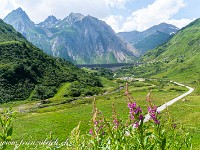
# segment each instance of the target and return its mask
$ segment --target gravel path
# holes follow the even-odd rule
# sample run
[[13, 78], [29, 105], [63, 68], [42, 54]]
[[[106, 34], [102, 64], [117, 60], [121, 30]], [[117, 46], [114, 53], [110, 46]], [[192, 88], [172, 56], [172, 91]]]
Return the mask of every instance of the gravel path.
[[[173, 104], [177, 101], [190, 94], [194, 91], [194, 88], [192, 88], [188, 86], [181, 84], [177, 82], [169, 81], [176, 84], [177, 84], [177, 85], [185, 87], [189, 89], [189, 91], [173, 99], [157, 108], [158, 111], [160, 112], [165, 109], [169, 106]], [[150, 116], [151, 115], [147, 114], [145, 116], [144, 122], [146, 122], [150, 120]]]

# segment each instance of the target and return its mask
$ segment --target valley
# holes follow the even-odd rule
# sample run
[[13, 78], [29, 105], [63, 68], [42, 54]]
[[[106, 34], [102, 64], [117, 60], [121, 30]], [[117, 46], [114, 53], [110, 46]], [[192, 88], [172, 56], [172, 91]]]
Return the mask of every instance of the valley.
[[[41, 101], [31, 102], [27, 101], [23, 102], [12, 102], [1, 105], [4, 107], [13, 107], [13, 111], [17, 111], [16, 120], [14, 124], [15, 128], [15, 132], [13, 134], [13, 140], [20, 140], [22, 135], [26, 140], [41, 140], [45, 139], [49, 132], [52, 131], [53, 136], [57, 137], [60, 141], [64, 141], [73, 128], [81, 121], [81, 133], [83, 134], [89, 131], [90, 122], [92, 114], [92, 104], [95, 97], [89, 98], [83, 98], [66, 103], [62, 104], [62, 102], [60, 102], [60, 98], [64, 99], [64, 97], [57, 98], [56, 94], [55, 97], [51, 99], [52, 101], [49, 106], [43, 107], [42, 105], [37, 108], [37, 104]], [[144, 110], [146, 106], [146, 102], [145, 97], [151, 88], [153, 102], [159, 106], [160, 105], [173, 98], [174, 98], [187, 91], [187, 89], [183, 87], [178, 86], [169, 82], [165, 82], [162, 87], [158, 87], [160, 83], [156, 81], [152, 81], [138, 82], [140, 81], [130, 82], [129, 89], [133, 96], [136, 102], [138, 102]], [[116, 104], [116, 109], [120, 116], [126, 120], [128, 117], [127, 99], [124, 95], [125, 89], [110, 94], [95, 96], [97, 103], [97, 107], [104, 113], [105, 117], [110, 118], [112, 115], [112, 103]], [[104, 79], [106, 84], [104, 89], [108, 89], [111, 91], [120, 86], [124, 85], [125, 83], [120, 84], [114, 81], [110, 81]], [[24, 132], [21, 133], [22, 128]], [[32, 130], [28, 129], [32, 128]]]
[[[151, 26], [145, 26], [142, 31], [132, 30], [115, 32], [107, 22], [91, 15], [76, 13], [63, 14], [62, 20], [52, 15], [47, 17], [44, 21], [34, 23], [23, 9], [20, 7], [13, 10], [0, 20], [0, 124], [0, 142], [6, 142], [0, 145], [0, 149], [45, 149], [68, 149], [72, 150], [91, 149], [137, 149], [141, 150], [156, 149], [189, 149], [200, 150], [200, 134], [200, 65], [200, 19], [195, 20], [182, 28], [166, 23], [162, 19]], [[33, 145], [4, 144], [8, 142], [21, 142], [37, 142]], [[47, 144], [38, 144], [38, 141], [59, 142], [55, 145]], [[118, 28], [128, 24], [119, 24], [124, 20], [119, 18]], [[64, 141], [66, 145], [60, 145]]]

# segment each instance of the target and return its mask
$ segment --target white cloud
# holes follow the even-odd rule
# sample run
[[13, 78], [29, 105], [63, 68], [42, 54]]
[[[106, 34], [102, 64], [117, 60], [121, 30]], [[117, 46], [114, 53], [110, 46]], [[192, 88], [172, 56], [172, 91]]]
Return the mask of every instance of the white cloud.
[[11, 2], [13, 1], [7, 0], [1, 0], [0, 5], [0, 18], [2, 18], [3, 19], [8, 13], [14, 9], [15, 9], [16, 4], [17, 5], [15, 1]]
[[114, 31], [119, 32], [120, 32], [121, 25], [123, 21], [123, 17], [119, 15], [119, 16], [110, 15], [110, 16], [103, 20], [105, 21], [105, 22], [111, 26]]
[[[109, 14], [109, 10], [106, 4], [106, 0], [79, 0], [18, 0], [16, 3], [16, 0], [0, 0], [2, 1], [0, 7], [0, 17], [3, 18], [7, 15], [10, 11], [19, 7], [22, 7], [23, 10], [25, 10], [29, 17], [36, 23], [40, 22], [47, 18], [50, 15], [54, 15], [57, 17], [62, 19], [72, 12], [78, 12], [87, 15], [89, 14], [95, 17], [102, 18], [106, 18]], [[8, 2], [12, 3], [13, 4], [13, 8], [11, 9], [7, 9], [6, 6]]]
[[106, 1], [106, 5], [109, 7], [115, 7], [124, 8], [125, 2], [126, 4], [127, 0], [104, 0]]
[[128, 10], [124, 14], [119, 14], [123, 9], [123, 12], [126, 11], [126, 6], [128, 2], [133, 2], [137, 5], [137, 0], [16, 0], [1, 0], [0, 9], [0, 18], [4, 19], [3, 18], [10, 12], [14, 9], [21, 7], [26, 11], [31, 20], [33, 20], [36, 24], [44, 20], [50, 15], [54, 15], [58, 18], [62, 19], [72, 12], [78, 12], [87, 15], [89, 14], [95, 17], [100, 18], [107, 22], [116, 32], [123, 31], [128, 31], [137, 30], [141, 31], [146, 29], [156, 24], [163, 22], [170, 23], [175, 25], [180, 28], [184, 26], [194, 19], [188, 19], [184, 18], [179, 20], [172, 19], [174, 15], [179, 12], [180, 9], [186, 6], [183, 0], [156, 0], [151, 4], [144, 8], [135, 11], [128, 17], [122, 16], [125, 14], [129, 14]]
[[187, 23], [192, 20], [187, 19], [177, 20], [171, 20], [172, 17], [182, 8], [186, 6], [186, 5], [184, 2], [184, 0], [155, 0], [155, 2], [147, 7], [145, 8], [140, 9], [134, 12], [132, 12], [132, 15], [126, 19], [126, 21], [123, 26], [122, 29], [122, 30], [126, 31], [130, 31], [135, 30], [142, 31], [156, 24], [158, 24], [162, 22], [167, 22], [167, 23], [171, 22], [172, 23], [176, 23], [173, 25], [181, 26], [185, 25]]
[[194, 19], [184, 19], [176, 20], [172, 19], [167, 21], [167, 23], [175, 25], [179, 28], [185, 27], [187, 25], [196, 19], [197, 18], [192, 18]]

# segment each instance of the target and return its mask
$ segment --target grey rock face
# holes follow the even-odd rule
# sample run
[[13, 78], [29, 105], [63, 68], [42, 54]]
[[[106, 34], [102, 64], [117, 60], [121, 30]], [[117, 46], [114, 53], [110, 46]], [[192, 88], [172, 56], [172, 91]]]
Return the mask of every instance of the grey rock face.
[[28, 40], [41, 49], [45, 52], [56, 57], [60, 57], [70, 61], [78, 64], [107, 63], [130, 62], [135, 61], [140, 54], [133, 46], [125, 42], [113, 31], [111, 27], [106, 24], [106, 23], [91, 16], [85, 16], [81, 14], [77, 13], [72, 13], [68, 16], [62, 20], [58, 20], [55, 16], [50, 16], [42, 22], [36, 25], [31, 21], [26, 13], [20, 8], [13, 11], [3, 20], [7, 23], [12, 25], [15, 29], [23, 34]]

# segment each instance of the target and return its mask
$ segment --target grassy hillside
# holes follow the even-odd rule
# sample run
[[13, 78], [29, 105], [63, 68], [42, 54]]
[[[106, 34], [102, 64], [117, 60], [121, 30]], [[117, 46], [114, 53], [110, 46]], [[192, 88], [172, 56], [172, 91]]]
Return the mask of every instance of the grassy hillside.
[[187, 128], [190, 128], [190, 132], [193, 136], [194, 149], [199, 149], [199, 126], [200, 104], [200, 64], [200, 19], [198, 19], [193, 22], [179, 31], [172, 39], [163, 45], [153, 50], [148, 52], [142, 59], [143, 64], [136, 67], [128, 68], [124, 68], [123, 70], [119, 70], [117, 73], [122, 76], [125, 75], [129, 76], [132, 75], [141, 77], [162, 78], [167, 78], [184, 83], [188, 84], [195, 88], [195, 90], [193, 94], [187, 97], [185, 102], [180, 101], [171, 106], [170, 107], [172, 115], [176, 118], [180, 124]]
[[144, 55], [140, 60], [144, 63], [141, 65], [136, 67], [125, 69], [124, 69], [127, 74], [132, 74], [132, 75], [148, 77], [151, 76], [161, 78], [168, 78], [183, 82], [189, 82], [191, 83], [197, 81], [200, 77], [200, 65], [199, 67], [200, 61], [200, 19], [198, 19], [193, 22], [179, 31], [178, 32], [173, 38], [166, 43], [156, 49], [150, 51]]
[[11, 41], [26, 41], [26, 40], [20, 33], [13, 29], [11, 25], [5, 24], [0, 18], [0, 42]]
[[[0, 32], [2, 33], [0, 36], [0, 102], [15, 100], [23, 100], [28, 98], [33, 99], [46, 99], [54, 96], [61, 83], [72, 82], [76, 81], [76, 84], [74, 83], [71, 84], [71, 94], [78, 91], [73, 91], [73, 86], [79, 86], [79, 95], [75, 96], [79, 96], [87, 90], [87, 92], [91, 90], [94, 91], [94, 87], [102, 86], [100, 80], [91, 75], [76, 67], [72, 64], [63, 60], [59, 59], [55, 59], [45, 54], [39, 49], [34, 46], [25, 40], [22, 35], [14, 30], [11, 26], [4, 23], [0, 19]], [[94, 95], [94, 92], [89, 93]], [[95, 91], [98, 92], [98, 90]]]
[[161, 74], [157, 76], [160, 77], [167, 77], [177, 79], [182, 79], [188, 81], [193, 81], [199, 78], [200, 66], [199, 67], [200, 59], [200, 44], [199, 46], [200, 40], [200, 19], [198, 19], [193, 22], [178, 32], [170, 41], [158, 48], [153, 51], [151, 51], [144, 56], [143, 60], [146, 62], [152, 62], [152, 60], [155, 62], [161, 62], [160, 69]]

